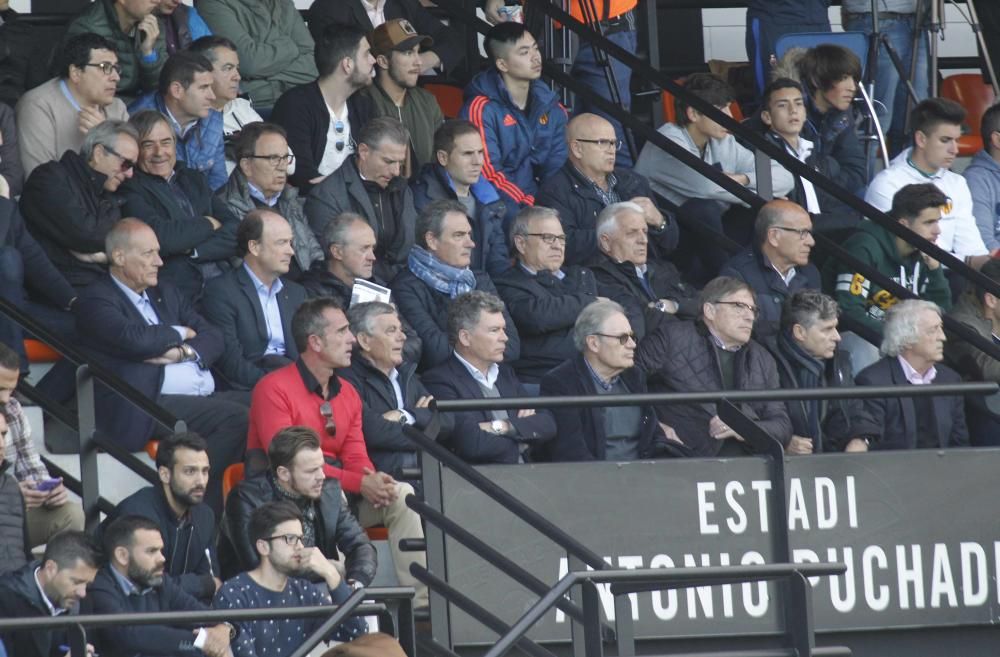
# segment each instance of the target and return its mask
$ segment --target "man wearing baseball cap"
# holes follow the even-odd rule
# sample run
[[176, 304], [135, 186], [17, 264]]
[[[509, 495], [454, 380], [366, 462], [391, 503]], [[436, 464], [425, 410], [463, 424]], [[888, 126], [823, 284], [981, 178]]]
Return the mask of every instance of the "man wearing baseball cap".
[[408, 165], [404, 173], [405, 177], [412, 177], [426, 163], [433, 160], [433, 135], [443, 121], [442, 112], [434, 96], [417, 85], [422, 66], [419, 52], [432, 46], [434, 41], [430, 37], [419, 34], [407, 19], [393, 19], [382, 23], [371, 33], [370, 40], [372, 52], [376, 59], [376, 78], [374, 84], [365, 91], [373, 100], [375, 116], [389, 116], [399, 120], [408, 129], [410, 136]]

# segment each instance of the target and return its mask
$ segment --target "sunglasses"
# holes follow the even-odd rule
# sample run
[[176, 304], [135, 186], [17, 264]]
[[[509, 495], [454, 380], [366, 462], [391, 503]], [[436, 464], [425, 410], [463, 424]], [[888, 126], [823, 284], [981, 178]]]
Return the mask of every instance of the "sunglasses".
[[337, 120], [334, 125], [335, 133], [341, 137], [335, 142], [334, 146], [337, 152], [342, 152], [346, 145], [343, 135], [345, 131], [345, 125], [343, 121]]
[[630, 340], [635, 344], [637, 344], [637, 335], [633, 332], [627, 332], [621, 334], [615, 335], [600, 333], [596, 333], [593, 335], [617, 340], [623, 346], [627, 345]]
[[336, 426], [331, 405], [329, 401], [326, 401], [321, 404], [320, 409], [321, 415], [326, 419], [325, 430], [327, 434], [332, 437], [336, 435]]
[[125, 157], [110, 147], [102, 145], [103, 149], [109, 154], [117, 157], [121, 159], [120, 171], [123, 173], [133, 169], [136, 165], [134, 161]]

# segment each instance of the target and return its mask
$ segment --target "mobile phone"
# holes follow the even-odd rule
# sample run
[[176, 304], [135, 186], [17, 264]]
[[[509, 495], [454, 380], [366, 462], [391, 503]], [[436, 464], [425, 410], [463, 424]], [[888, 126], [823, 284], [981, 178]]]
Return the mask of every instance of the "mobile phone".
[[41, 492], [48, 492], [58, 487], [62, 482], [62, 478], [52, 478], [41, 481], [35, 485], [35, 490]]

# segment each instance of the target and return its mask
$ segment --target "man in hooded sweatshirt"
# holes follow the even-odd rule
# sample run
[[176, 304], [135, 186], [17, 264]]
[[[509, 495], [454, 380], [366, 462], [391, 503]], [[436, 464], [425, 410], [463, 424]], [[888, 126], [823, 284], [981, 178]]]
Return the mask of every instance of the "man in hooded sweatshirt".
[[975, 221], [986, 248], [993, 252], [1000, 248], [1000, 103], [986, 110], [981, 119], [981, 132], [984, 148], [973, 157], [972, 161], [962, 174], [968, 186], [972, 199]]

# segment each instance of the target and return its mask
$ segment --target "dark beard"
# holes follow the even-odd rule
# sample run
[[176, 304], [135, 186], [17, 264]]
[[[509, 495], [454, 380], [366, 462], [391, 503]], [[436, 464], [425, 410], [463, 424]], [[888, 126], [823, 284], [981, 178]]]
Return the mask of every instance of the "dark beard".
[[127, 578], [137, 586], [140, 590], [148, 588], [155, 588], [161, 586], [164, 579], [162, 570], [159, 574], [154, 575], [152, 571], [143, 569], [137, 566], [131, 559], [128, 565], [126, 574]]
[[176, 501], [188, 508], [190, 508], [202, 502], [204, 498], [204, 489], [202, 492], [202, 500], [196, 500], [190, 495], [188, 491], [181, 490], [176, 488], [173, 478], [170, 483], [170, 490], [173, 497]]

